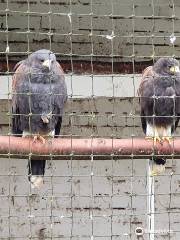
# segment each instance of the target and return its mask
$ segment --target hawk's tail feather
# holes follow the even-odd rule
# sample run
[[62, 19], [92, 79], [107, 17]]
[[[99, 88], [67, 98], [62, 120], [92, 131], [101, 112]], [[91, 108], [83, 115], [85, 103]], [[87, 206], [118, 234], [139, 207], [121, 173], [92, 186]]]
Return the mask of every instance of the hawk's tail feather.
[[152, 169], [151, 176], [155, 176], [163, 173], [164, 171], [165, 173], [165, 169], [166, 159], [165, 159], [161, 157], [153, 157], [153, 159], [150, 159], [154, 161], [154, 163], [152, 167]]
[[166, 159], [165, 159], [161, 157], [153, 157], [153, 161], [158, 165], [165, 165], [166, 163]]
[[38, 176], [33, 175], [31, 176], [30, 177], [31, 188], [33, 189], [36, 188], [36, 189], [40, 189], [44, 183], [44, 180], [42, 176]]
[[40, 188], [42, 186], [43, 182], [43, 177], [45, 172], [45, 168], [46, 162], [45, 160], [30, 160], [28, 164], [28, 171], [29, 181], [30, 181], [33, 188]]

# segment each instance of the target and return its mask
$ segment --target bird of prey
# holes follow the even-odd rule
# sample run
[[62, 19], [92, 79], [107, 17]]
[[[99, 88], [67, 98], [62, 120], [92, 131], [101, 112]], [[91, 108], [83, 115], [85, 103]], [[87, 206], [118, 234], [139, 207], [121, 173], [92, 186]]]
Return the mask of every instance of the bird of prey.
[[[50, 51], [45, 49], [41, 49], [33, 53], [26, 59], [18, 63], [15, 67], [15, 72], [13, 76], [12, 89], [12, 133], [18, 136], [27, 137], [32, 137], [34, 141], [41, 141], [43, 145], [47, 138], [56, 137], [59, 135], [61, 126], [63, 110], [67, 97], [67, 89], [64, 74], [60, 65], [56, 60], [55, 54]], [[43, 178], [45, 170], [45, 160], [30, 160], [28, 166], [29, 172], [28, 174], [32, 187], [40, 187], [43, 183]]]
[[[166, 141], [171, 144], [171, 139], [174, 132], [178, 125], [180, 113], [180, 74], [179, 63], [176, 59], [172, 58], [160, 58], [154, 65], [146, 68], [143, 73], [142, 78], [138, 91], [140, 97], [141, 117], [141, 121], [143, 130], [147, 138], [153, 138], [155, 144], [159, 141], [162, 145], [164, 141]], [[163, 158], [158, 156], [153, 158], [155, 165], [152, 171], [152, 175], [156, 175], [164, 171], [165, 167], [166, 160]]]

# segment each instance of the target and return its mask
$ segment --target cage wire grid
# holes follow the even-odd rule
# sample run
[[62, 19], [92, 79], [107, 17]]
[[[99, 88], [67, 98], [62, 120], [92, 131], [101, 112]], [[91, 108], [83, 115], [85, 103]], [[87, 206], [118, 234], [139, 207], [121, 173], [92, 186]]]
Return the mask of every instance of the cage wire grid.
[[[113, 150], [114, 139], [127, 137], [132, 138], [132, 150], [134, 137], [143, 136], [140, 124], [140, 116], [138, 107], [137, 82], [140, 78], [137, 74], [161, 56], [169, 56], [179, 58], [179, 34], [176, 23], [180, 20], [178, 1], [172, 0], [165, 3], [161, 0], [142, 1], [138, 0], [120, 1], [113, 0], [104, 2], [95, 0], [41, 1], [36, 3], [32, 1], [0, 1], [0, 15], [2, 22], [0, 32], [2, 37], [0, 73], [8, 82], [6, 98], [1, 100], [2, 104], [2, 135], [11, 135], [11, 77], [15, 63], [37, 49], [44, 48], [52, 50], [56, 55], [65, 72], [68, 85], [68, 102], [63, 117], [63, 126], [60, 137], [70, 137], [72, 142], [75, 137], [89, 137], [92, 141], [96, 137], [103, 137], [112, 139], [112, 153], [107, 160], [97, 160], [92, 147], [92, 152], [88, 160], [82, 160], [72, 154], [65, 156], [64, 160], [54, 161], [52, 152], [46, 167], [44, 187], [38, 191], [31, 188], [27, 178], [27, 162], [23, 160], [17, 160], [11, 159], [11, 151], [2, 162], [2, 168], [0, 172], [0, 202], [0, 239], [88, 239], [92, 240], [147, 239], [180, 239], [179, 227], [180, 215], [178, 203], [179, 199], [179, 176], [180, 172], [178, 162], [173, 157], [168, 162], [165, 174], [152, 178], [148, 177], [147, 161], [142, 159], [134, 159], [134, 154], [130, 155], [128, 160], [115, 158]], [[108, 87], [112, 87], [107, 96], [97, 94], [96, 87], [103, 88], [104, 78], [108, 78]], [[161, 20], [168, 23], [169, 30], [157, 30], [157, 25]], [[87, 87], [76, 79], [83, 77], [89, 81], [90, 91], [86, 94]], [[141, 21], [150, 24], [150, 29], [137, 30]], [[118, 91], [121, 87], [118, 81], [122, 82], [129, 78], [128, 84], [124, 85], [122, 91]], [[19, 28], [15, 26], [21, 20], [21, 15], [26, 24]], [[86, 90], [79, 93], [74, 80]], [[141, 47], [145, 40], [150, 48], [150, 52]], [[41, 29], [37, 29], [35, 18], [40, 18]], [[131, 95], [126, 98], [127, 88], [131, 91]], [[55, 24], [54, 17], [63, 21]], [[31, 150], [26, 159], [31, 158]], [[118, 28], [118, 19], [122, 30]], [[76, 17], [80, 21], [78, 26]], [[58, 24], [63, 26], [58, 29]], [[60, 43], [56, 42], [59, 37]], [[99, 87], [97, 80], [101, 83]]]

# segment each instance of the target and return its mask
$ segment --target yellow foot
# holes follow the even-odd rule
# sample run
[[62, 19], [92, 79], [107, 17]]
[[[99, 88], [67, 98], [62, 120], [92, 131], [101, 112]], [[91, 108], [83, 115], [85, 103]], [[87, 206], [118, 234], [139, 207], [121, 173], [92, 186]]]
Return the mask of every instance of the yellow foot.
[[162, 140], [165, 141], [167, 141], [171, 146], [172, 141], [172, 137], [170, 136], [165, 136], [167, 137], [162, 137]]
[[153, 140], [153, 141], [155, 145], [158, 141], [161, 145], [162, 142], [162, 139], [160, 137], [156, 136], [157, 137], [152, 137], [146, 136], [145, 139], [148, 140]]
[[45, 138], [40, 135], [35, 135], [33, 139], [33, 143], [34, 143], [38, 140], [42, 142], [42, 144], [45, 144], [46, 141]]
[[155, 164], [154, 165], [150, 174], [150, 176], [156, 176], [162, 174], [164, 171], [165, 173], [165, 165], [159, 164], [161, 165], [157, 164], [159, 165]]

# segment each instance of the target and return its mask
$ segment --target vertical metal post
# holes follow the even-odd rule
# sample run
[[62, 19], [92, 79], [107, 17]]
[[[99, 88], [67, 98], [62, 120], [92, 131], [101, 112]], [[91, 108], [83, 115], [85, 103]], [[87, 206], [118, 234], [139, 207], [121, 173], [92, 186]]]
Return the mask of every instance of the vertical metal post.
[[155, 214], [154, 196], [154, 176], [151, 176], [152, 166], [152, 162], [153, 161], [149, 160], [147, 162], [147, 192], [148, 190], [147, 199], [147, 222], [148, 230], [149, 240], [154, 240], [155, 238], [155, 228], [154, 224]]

